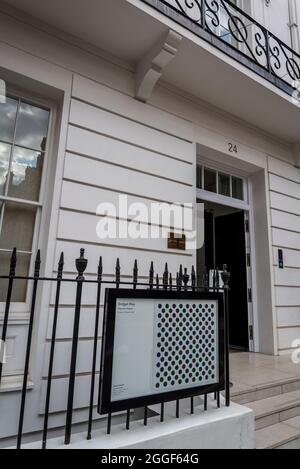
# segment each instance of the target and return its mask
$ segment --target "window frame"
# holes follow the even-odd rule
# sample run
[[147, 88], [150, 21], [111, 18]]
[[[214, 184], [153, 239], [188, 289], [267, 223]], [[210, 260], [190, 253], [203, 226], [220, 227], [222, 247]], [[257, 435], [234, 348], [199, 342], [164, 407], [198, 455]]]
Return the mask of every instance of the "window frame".
[[[197, 193], [199, 196], [199, 198], [208, 198], [209, 200], [213, 199], [217, 202], [222, 203], [226, 205], [235, 207], [239, 207], [246, 210], [249, 208], [249, 186], [247, 177], [236, 172], [232, 168], [220, 167], [215, 166], [212, 164], [208, 164], [199, 160], [197, 163], [197, 171], [199, 171], [198, 167], [202, 167], [201, 175], [202, 177], [202, 183], [201, 181], [202, 188], [196, 187]], [[217, 192], [208, 191], [204, 189], [205, 185], [204, 186], [205, 169], [215, 172], [216, 176], [216, 186]], [[219, 175], [225, 175], [230, 177], [230, 196], [226, 196], [219, 193]], [[232, 196], [232, 178], [236, 178], [240, 179], [243, 183], [243, 199], [237, 199]]]
[[[222, 22], [222, 17], [221, 13], [224, 9], [220, 0], [217, 0], [217, 1], [219, 8], [219, 24], [220, 25], [216, 26], [215, 32], [216, 36], [220, 38], [225, 42], [231, 45], [231, 41], [228, 41], [224, 38], [229, 35], [231, 37], [230, 31], [229, 31], [227, 27], [229, 25], [224, 25]], [[231, 0], [233, 4], [235, 4], [238, 8], [239, 4], [238, 0]], [[228, 34], [222, 34], [222, 29], [226, 29], [227, 32], [228, 30]], [[234, 47], [238, 47], [238, 44], [235, 44]]]
[[[7, 97], [18, 100], [18, 109], [21, 101], [31, 105], [36, 106], [49, 111], [49, 119], [47, 137], [47, 142], [44, 155], [43, 167], [38, 201], [33, 201], [25, 199], [21, 199], [4, 195], [0, 195], [0, 202], [14, 203], [30, 207], [36, 207], [36, 211], [33, 234], [31, 251], [17, 251], [21, 254], [23, 253], [30, 254], [29, 272], [32, 272], [35, 260], [35, 253], [41, 243], [42, 219], [45, 211], [46, 199], [46, 194], [49, 187], [49, 183], [47, 176], [50, 166], [50, 156], [52, 153], [53, 145], [54, 125], [56, 110], [56, 106], [54, 102], [49, 99], [40, 97], [33, 92], [29, 92], [13, 87], [8, 84], [6, 92]], [[30, 300], [32, 292], [32, 282], [28, 281], [26, 289], [25, 302], [11, 302], [11, 313], [28, 313], [30, 308]], [[4, 313], [5, 309], [5, 302], [0, 302], [0, 315]], [[3, 220], [2, 209], [0, 215], [0, 228], [1, 230]], [[1, 252], [11, 253], [11, 250], [1, 249]], [[10, 164], [9, 171], [11, 167], [11, 160]]]
[[[226, 43], [230, 46], [235, 48], [235, 49], [239, 50], [247, 55], [247, 53], [245, 49], [246, 48], [245, 44], [241, 44], [236, 41], [235, 40], [229, 32], [229, 34], [235, 42], [235, 44], [232, 44], [232, 42], [225, 39], [226, 35], [222, 35], [221, 32], [223, 26], [221, 23], [221, 18], [220, 20], [220, 24], [217, 26], [216, 31], [216, 35], [219, 37]], [[253, 13], [254, 8], [253, 4], [253, 0], [248, 0], [246, 4], [244, 4], [244, 0], [231, 0], [231, 2], [237, 6], [237, 7], [248, 15], [253, 18], [255, 18], [255, 15]], [[249, 41], [253, 42], [252, 34], [250, 34], [249, 37]], [[217, 0], [221, 10], [222, 6], [220, 3], [220, 0]], [[226, 26], [225, 28], [227, 30], [228, 30]]]

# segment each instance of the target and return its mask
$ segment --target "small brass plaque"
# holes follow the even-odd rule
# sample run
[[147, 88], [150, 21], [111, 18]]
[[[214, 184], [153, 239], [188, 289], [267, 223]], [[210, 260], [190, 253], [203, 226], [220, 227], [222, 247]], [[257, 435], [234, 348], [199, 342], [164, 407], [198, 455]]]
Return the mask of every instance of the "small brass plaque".
[[168, 240], [168, 249], [180, 250], [185, 251], [186, 249], [186, 235], [183, 234], [183, 235], [176, 234], [176, 237], [175, 234], [176, 233], [170, 233]]

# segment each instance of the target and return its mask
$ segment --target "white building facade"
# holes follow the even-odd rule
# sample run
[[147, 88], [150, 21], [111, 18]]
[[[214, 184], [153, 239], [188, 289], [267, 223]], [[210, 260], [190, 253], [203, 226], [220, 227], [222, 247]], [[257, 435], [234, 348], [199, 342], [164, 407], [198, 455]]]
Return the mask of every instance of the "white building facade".
[[[99, 255], [103, 257], [104, 274], [107, 279], [114, 278], [116, 258], [120, 259], [122, 279], [131, 278], [134, 261], [138, 261], [139, 275], [146, 280], [152, 260], [156, 271], [162, 274], [166, 261], [170, 272], [176, 273], [180, 264], [189, 269], [197, 265], [199, 278], [208, 270], [228, 264], [232, 275], [231, 345], [236, 348], [273, 355], [290, 354], [300, 339], [300, 104], [298, 97], [300, 74], [300, 9], [297, 0], [237, 0], [233, 2], [206, 2], [206, 28], [201, 27], [201, 2], [147, 0], [55, 0], [51, 2], [9, 0], [0, 3], [0, 78], [6, 89], [6, 101], [0, 104], [1, 218], [0, 252], [2, 276], [8, 273], [10, 251], [17, 246], [20, 276], [32, 271], [37, 248], [42, 252], [42, 275], [55, 277], [60, 253], [65, 255], [65, 276], [76, 277], [75, 261], [82, 247], [89, 261], [86, 276], [96, 278]], [[151, 202], [176, 203], [204, 203], [204, 246], [197, 251], [169, 249], [167, 239], [136, 240], [124, 239], [102, 240], [97, 236], [97, 206], [102, 202], [117, 203], [119, 194], [127, 195], [129, 202], [143, 202], [148, 208]], [[23, 282], [14, 292], [9, 321], [1, 401], [0, 439], [16, 435], [16, 423], [30, 308], [30, 286]], [[40, 431], [45, 397], [45, 389], [55, 290], [48, 285], [38, 293], [24, 432]], [[63, 424], [67, 390], [74, 308], [74, 290], [71, 286], [62, 292], [52, 394], [51, 411], [53, 428]], [[76, 422], [85, 421], [88, 404], [96, 293], [92, 287], [84, 291], [77, 371]], [[2, 281], [0, 325], [4, 315], [6, 288]]]

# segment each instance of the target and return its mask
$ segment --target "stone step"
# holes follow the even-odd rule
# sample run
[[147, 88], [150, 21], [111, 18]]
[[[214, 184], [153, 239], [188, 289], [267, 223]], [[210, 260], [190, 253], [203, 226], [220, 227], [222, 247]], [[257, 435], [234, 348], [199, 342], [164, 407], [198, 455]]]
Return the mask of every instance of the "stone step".
[[278, 381], [265, 385], [255, 387], [242, 391], [233, 389], [231, 395], [232, 401], [241, 405], [245, 405], [253, 402], [277, 396], [283, 394], [300, 390], [300, 378], [298, 377], [293, 379]]
[[260, 430], [267, 427], [272, 426], [291, 419], [300, 416], [300, 390], [290, 392], [252, 402], [247, 404], [247, 407], [254, 411], [256, 424], [256, 430]]
[[300, 449], [300, 417], [295, 417], [297, 418], [290, 419], [275, 425], [266, 427], [255, 432], [256, 449]]

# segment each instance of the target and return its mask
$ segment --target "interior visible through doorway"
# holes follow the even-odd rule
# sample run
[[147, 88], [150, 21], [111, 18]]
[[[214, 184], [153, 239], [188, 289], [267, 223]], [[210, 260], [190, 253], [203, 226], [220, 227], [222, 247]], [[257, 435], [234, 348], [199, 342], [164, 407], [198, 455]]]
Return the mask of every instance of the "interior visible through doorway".
[[245, 224], [245, 211], [206, 201], [198, 201], [204, 203], [205, 209], [204, 246], [198, 250], [197, 257], [197, 262], [198, 274], [201, 278], [207, 270], [217, 269], [222, 270], [224, 264], [227, 264], [231, 277], [230, 281], [229, 308], [230, 332], [230, 346], [234, 349], [248, 351], [249, 347], [248, 293], [247, 274]]

